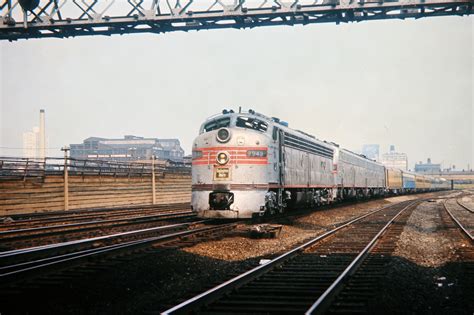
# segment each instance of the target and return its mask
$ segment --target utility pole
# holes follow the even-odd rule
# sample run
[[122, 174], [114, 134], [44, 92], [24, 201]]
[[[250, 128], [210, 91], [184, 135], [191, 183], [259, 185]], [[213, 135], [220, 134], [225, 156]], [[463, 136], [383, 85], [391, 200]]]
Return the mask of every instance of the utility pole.
[[61, 147], [61, 151], [64, 151], [64, 206], [65, 210], [68, 210], [69, 208], [69, 200], [68, 181], [68, 152], [70, 149], [69, 147], [65, 146], [62, 149]]
[[39, 158], [45, 160], [46, 156], [46, 145], [45, 126], [45, 110], [41, 108], [40, 113], [40, 118], [39, 137]]
[[151, 164], [152, 168], [152, 204], [155, 205], [156, 203], [156, 191], [155, 174], [155, 159], [156, 157], [153, 153], [152, 158]]

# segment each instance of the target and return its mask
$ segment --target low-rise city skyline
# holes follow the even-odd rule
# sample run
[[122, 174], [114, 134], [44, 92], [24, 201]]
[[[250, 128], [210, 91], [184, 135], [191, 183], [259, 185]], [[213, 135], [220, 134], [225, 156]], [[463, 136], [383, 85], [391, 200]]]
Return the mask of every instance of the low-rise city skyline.
[[122, 138], [113, 138], [91, 137], [86, 138], [81, 144], [70, 144], [70, 157], [80, 159], [94, 159], [120, 161], [151, 160], [153, 156], [159, 159], [178, 161], [182, 161], [184, 156], [184, 151], [181, 147], [179, 139], [169, 139], [147, 138], [139, 136], [130, 135], [126, 135]]
[[[69, 144], [71, 151], [70, 156], [74, 158], [85, 159], [98, 159], [124, 161], [144, 159], [149, 159], [154, 154], [156, 158], [163, 159], [169, 159], [178, 161], [182, 161], [186, 154], [186, 150], [182, 148], [179, 139], [159, 139], [156, 137], [147, 137], [126, 135], [122, 138], [90, 137], [85, 139], [82, 144]], [[353, 150], [388, 167], [397, 168], [418, 172], [436, 172], [437, 169], [442, 170], [468, 170], [472, 169], [469, 162], [466, 167], [458, 167], [454, 164], [443, 165], [442, 163], [431, 163], [431, 158], [428, 158], [427, 163], [416, 161], [412, 163], [413, 167], [410, 167], [409, 158], [409, 154], [396, 152], [395, 145], [389, 145], [387, 152], [378, 144], [363, 144], [361, 151], [355, 149]], [[23, 146], [17, 150], [22, 150], [21, 157], [38, 158], [41, 156], [40, 149], [40, 128], [34, 125], [31, 130], [22, 133]], [[169, 150], [160, 144], [169, 140], [178, 144]], [[57, 154], [51, 154], [51, 156], [60, 156], [60, 148], [50, 148], [46, 145], [45, 150], [50, 156], [50, 152], [57, 149]], [[86, 144], [93, 142], [97, 144], [94, 148], [89, 146], [86, 151]], [[151, 141], [154, 143], [141, 143], [144, 141]], [[40, 114], [44, 115], [44, 110], [42, 109]], [[102, 146], [99, 148], [98, 143]]]

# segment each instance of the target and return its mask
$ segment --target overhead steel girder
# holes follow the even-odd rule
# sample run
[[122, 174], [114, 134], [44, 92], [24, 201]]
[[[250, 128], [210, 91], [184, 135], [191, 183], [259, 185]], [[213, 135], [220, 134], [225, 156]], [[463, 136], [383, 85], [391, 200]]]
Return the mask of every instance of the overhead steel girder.
[[9, 40], [56, 37], [60, 38], [90, 35], [106, 35], [136, 33], [161, 33], [165, 32], [230, 28], [251, 28], [261, 26], [284, 25], [303, 25], [313, 23], [338, 23], [357, 22], [369, 20], [418, 18], [434, 16], [467, 15], [473, 13], [474, 0], [415, 0], [389, 1], [377, 0], [373, 1], [359, 0], [297, 0], [284, 2], [279, 0], [254, 0], [247, 2], [243, 0], [220, 0], [206, 1], [184, 0], [129, 0], [125, 1], [105, 0], [52, 0], [40, 1], [39, 6], [30, 11], [24, 11], [17, 1], [3, 0], [0, 4], [0, 40]]

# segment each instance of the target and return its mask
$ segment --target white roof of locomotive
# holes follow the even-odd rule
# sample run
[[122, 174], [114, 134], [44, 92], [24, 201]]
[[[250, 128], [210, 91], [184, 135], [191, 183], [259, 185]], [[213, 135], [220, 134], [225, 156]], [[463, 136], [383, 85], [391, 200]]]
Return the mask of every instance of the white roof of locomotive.
[[[311, 141], [328, 148], [334, 149], [339, 148], [339, 145], [333, 142], [330, 142], [318, 139], [315, 137], [300, 130], [290, 128], [290, 127], [281, 123], [286, 123], [275, 117], [272, 118], [262, 114], [256, 112], [252, 110], [248, 110], [250, 111], [234, 112], [220, 113], [212, 116], [206, 119], [201, 128], [208, 122], [218, 118], [226, 116], [233, 117], [244, 116], [248, 117], [257, 118], [266, 122], [271, 126], [276, 126], [286, 132], [297, 136], [309, 141]], [[342, 150], [348, 153], [361, 159], [364, 159], [370, 162], [375, 164], [382, 165], [382, 164], [369, 159], [362, 155], [358, 154], [346, 149], [340, 148]]]
[[284, 122], [275, 117], [271, 118], [260, 113], [253, 111], [244, 111], [240, 112], [235, 112], [221, 113], [208, 117], [201, 127], [210, 121], [226, 116], [233, 117], [243, 116], [247, 117], [256, 118], [265, 121], [270, 126], [276, 126], [286, 132], [296, 135], [305, 139], [306, 140], [315, 142], [326, 147], [334, 149], [335, 147], [339, 147], [339, 145], [334, 143], [321, 140], [300, 130], [293, 129], [283, 124]]

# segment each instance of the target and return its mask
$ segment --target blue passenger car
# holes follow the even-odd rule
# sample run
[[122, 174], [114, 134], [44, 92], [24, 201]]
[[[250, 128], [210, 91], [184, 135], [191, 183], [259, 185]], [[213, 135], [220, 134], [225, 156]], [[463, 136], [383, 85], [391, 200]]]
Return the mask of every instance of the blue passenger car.
[[402, 175], [403, 189], [408, 190], [413, 190], [416, 188], [415, 183], [415, 175], [404, 171]]

